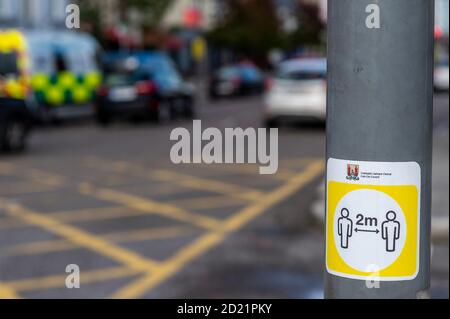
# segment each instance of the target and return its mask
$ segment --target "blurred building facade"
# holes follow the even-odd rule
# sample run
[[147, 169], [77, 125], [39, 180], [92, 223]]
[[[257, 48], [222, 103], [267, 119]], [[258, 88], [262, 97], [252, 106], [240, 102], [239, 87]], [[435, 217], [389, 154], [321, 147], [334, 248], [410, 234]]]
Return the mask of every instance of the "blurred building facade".
[[70, 0], [0, 0], [0, 26], [5, 27], [43, 28], [47, 28], [56, 27], [64, 25], [66, 17], [65, 9], [70, 2]]
[[174, 0], [168, 9], [162, 21], [162, 26], [170, 29], [171, 28], [194, 27], [204, 30], [209, 30], [214, 27], [218, 18], [220, 17], [222, 5], [222, 0]]

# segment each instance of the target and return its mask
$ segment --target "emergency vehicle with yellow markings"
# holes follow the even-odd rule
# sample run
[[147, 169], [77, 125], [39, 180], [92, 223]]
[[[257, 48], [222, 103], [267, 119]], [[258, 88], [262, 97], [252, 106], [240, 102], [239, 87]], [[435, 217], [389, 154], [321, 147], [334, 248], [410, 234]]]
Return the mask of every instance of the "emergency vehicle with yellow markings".
[[0, 150], [5, 151], [19, 151], [25, 148], [28, 135], [30, 130], [32, 119], [30, 109], [33, 97], [31, 86], [31, 80], [29, 50], [26, 39], [21, 32], [14, 30], [0, 30]]
[[[20, 32], [27, 50], [27, 57], [29, 64], [28, 77], [32, 92], [32, 99], [37, 105], [37, 117], [44, 122], [65, 120], [70, 118], [90, 116], [94, 114], [93, 103], [97, 90], [102, 81], [98, 63], [100, 51], [100, 47], [95, 39], [86, 33], [69, 31], [50, 30], [46, 31], [36, 30], [25, 31]], [[0, 43], [4, 43], [6, 38], [0, 34]], [[14, 31], [17, 35], [19, 31]]]

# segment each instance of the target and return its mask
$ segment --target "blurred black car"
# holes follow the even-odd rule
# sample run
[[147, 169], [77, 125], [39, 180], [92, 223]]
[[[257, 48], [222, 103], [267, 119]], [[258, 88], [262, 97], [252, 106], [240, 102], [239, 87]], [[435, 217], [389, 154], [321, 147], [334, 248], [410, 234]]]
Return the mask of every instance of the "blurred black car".
[[0, 150], [3, 151], [14, 151], [12, 152], [23, 151], [26, 147], [27, 139], [31, 129], [33, 115], [28, 106], [25, 100], [20, 99], [0, 98]]
[[210, 98], [215, 99], [223, 97], [240, 96], [245, 95], [258, 94], [264, 92], [265, 81], [263, 73], [255, 66], [251, 63], [247, 62], [237, 64], [223, 67], [214, 73], [210, 80], [209, 89], [209, 94]]
[[188, 118], [192, 118], [194, 114], [194, 90], [190, 85], [183, 81], [169, 57], [164, 53], [156, 51], [154, 52], [140, 52], [131, 54], [119, 53], [110, 53], [105, 55], [103, 85], [99, 88], [96, 106], [96, 116], [99, 123], [105, 126], [115, 119], [155, 119], [161, 123], [180, 116]]
[[18, 54], [14, 52], [10, 52], [6, 53], [0, 52], [0, 151], [21, 151], [25, 149], [28, 136], [31, 128], [32, 120], [34, 114], [30, 108], [31, 102], [31, 90], [30, 85], [26, 84], [29, 80], [28, 74], [21, 68], [18, 59]]

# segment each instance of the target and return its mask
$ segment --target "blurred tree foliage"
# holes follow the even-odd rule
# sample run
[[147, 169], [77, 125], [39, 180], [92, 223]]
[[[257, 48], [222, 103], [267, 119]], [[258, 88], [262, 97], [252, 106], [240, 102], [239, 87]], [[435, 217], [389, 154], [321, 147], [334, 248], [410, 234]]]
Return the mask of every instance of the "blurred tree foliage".
[[[137, 9], [139, 13], [143, 15], [142, 26], [147, 29], [151, 28], [155, 28], [159, 23], [163, 15], [167, 8], [173, 0], [119, 0], [119, 7], [121, 8], [121, 12], [126, 12], [132, 8]], [[126, 20], [126, 17], [123, 19]]]
[[210, 32], [207, 36], [212, 45], [220, 47], [232, 48], [236, 53], [258, 59], [265, 59], [267, 52], [272, 48], [280, 46], [280, 32], [274, 4], [272, 0], [228, 0], [226, 4], [227, 9], [223, 17], [215, 29]]
[[299, 21], [299, 28], [291, 34], [287, 35], [285, 44], [288, 49], [292, 49], [300, 45], [314, 46], [318, 46], [322, 44], [323, 38], [323, 33], [325, 29], [325, 25], [320, 16], [320, 8], [313, 3], [306, 2], [300, 1], [297, 7], [296, 14]]
[[[159, 23], [165, 11], [173, 0], [116, 0], [120, 18], [123, 23], [128, 23], [128, 14], [131, 9], [137, 9], [137, 12], [140, 14], [143, 28], [155, 28]], [[82, 20], [91, 24], [101, 24], [101, 12], [105, 0], [79, 0], [80, 7], [82, 12]]]
[[281, 30], [281, 23], [278, 18], [275, 4], [275, 0], [226, 0], [226, 9], [220, 22], [215, 29], [208, 33], [208, 39], [215, 47], [232, 48], [237, 54], [250, 57], [261, 61], [265, 59], [269, 50], [275, 48], [291, 50], [304, 46], [320, 46], [322, 43], [322, 37], [325, 26], [320, 17], [320, 10], [318, 6], [309, 2], [297, 0], [294, 14], [297, 18], [299, 22], [299, 27], [291, 33], [286, 33]]

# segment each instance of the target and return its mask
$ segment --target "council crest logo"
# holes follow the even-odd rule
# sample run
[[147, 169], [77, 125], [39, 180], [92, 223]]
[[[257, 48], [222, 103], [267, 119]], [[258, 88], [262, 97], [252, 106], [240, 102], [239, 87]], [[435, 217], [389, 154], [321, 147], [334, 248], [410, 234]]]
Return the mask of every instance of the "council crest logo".
[[347, 167], [347, 180], [353, 180], [357, 181], [360, 179], [359, 176], [360, 168], [359, 170], [359, 165], [352, 164], [348, 164]]

